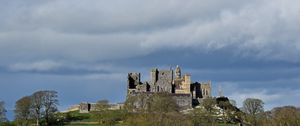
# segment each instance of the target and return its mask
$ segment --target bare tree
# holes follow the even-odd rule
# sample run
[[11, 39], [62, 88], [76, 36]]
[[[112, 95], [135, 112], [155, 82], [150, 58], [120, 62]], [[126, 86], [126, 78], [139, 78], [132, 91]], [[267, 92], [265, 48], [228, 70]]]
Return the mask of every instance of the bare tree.
[[43, 99], [42, 103], [44, 107], [44, 114], [46, 126], [50, 125], [49, 124], [49, 120], [52, 115], [53, 117], [53, 115], [57, 110], [58, 100], [57, 98], [58, 96], [56, 91], [51, 91], [45, 90], [47, 91], [42, 91], [43, 93]]
[[29, 124], [29, 120], [32, 119], [32, 100], [30, 96], [26, 96], [24, 97], [23, 97], [16, 102], [15, 108], [15, 112], [16, 122], [19, 124], [17, 125], [24, 126], [28, 126]]
[[0, 101], [0, 122], [6, 122], [7, 121], [6, 116], [6, 114], [5, 114], [7, 111], [4, 106], [5, 105], [4, 101]]
[[39, 126], [40, 126], [40, 119], [42, 116], [43, 102], [44, 92], [42, 91], [38, 91], [32, 94], [34, 95], [31, 96], [32, 100], [33, 114], [33, 115], [36, 121], [36, 125]]
[[46, 126], [49, 125], [49, 119], [57, 110], [58, 100], [57, 98], [58, 96], [56, 91], [50, 91], [47, 90], [43, 91], [38, 91], [36, 92], [31, 96], [32, 100], [33, 114], [36, 120], [36, 125], [39, 126], [40, 124], [40, 120], [43, 116], [44, 117]]

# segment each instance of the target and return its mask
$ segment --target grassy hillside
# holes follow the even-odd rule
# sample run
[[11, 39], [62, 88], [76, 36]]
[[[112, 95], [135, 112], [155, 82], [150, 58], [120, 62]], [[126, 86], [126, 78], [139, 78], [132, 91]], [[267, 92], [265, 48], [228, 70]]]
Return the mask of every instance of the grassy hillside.
[[102, 126], [104, 125], [96, 124], [71, 124], [67, 125], [64, 126]]

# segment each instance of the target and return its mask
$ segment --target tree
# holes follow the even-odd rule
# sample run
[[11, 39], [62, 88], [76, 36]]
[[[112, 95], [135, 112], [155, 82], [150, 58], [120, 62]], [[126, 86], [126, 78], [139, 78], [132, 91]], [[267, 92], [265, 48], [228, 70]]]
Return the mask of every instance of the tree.
[[47, 91], [43, 91], [43, 102], [44, 110], [45, 116], [44, 114], [46, 126], [50, 125], [49, 124], [49, 119], [53, 116], [55, 112], [57, 112], [58, 99], [57, 98], [58, 96], [56, 91], [51, 91], [45, 90]]
[[264, 102], [262, 100], [253, 98], [247, 98], [243, 103], [243, 108], [244, 112], [253, 116], [254, 116], [258, 114], [263, 112], [264, 110]]
[[148, 105], [143, 103], [145, 103], [143, 99], [147, 99], [150, 98], [143, 94], [137, 94], [139, 95], [129, 96], [128, 96], [126, 100], [124, 105], [125, 113], [126, 116], [125, 123], [122, 125], [127, 126], [139, 126], [141, 125], [148, 126], [147, 123], [147, 117], [146, 111]]
[[33, 113], [34, 117], [36, 120], [36, 125], [39, 126], [41, 122], [40, 121], [40, 120], [43, 116], [45, 120], [45, 125], [48, 126], [50, 121], [49, 119], [50, 119], [57, 110], [58, 100], [57, 98], [58, 96], [56, 91], [52, 91], [47, 90], [43, 91], [38, 91], [36, 92], [31, 96], [32, 100]]
[[284, 106], [282, 107], [277, 107], [273, 109], [272, 109], [271, 113], [272, 112], [274, 123], [278, 125], [293, 126], [300, 125], [300, 110], [297, 108], [293, 106]]
[[23, 97], [16, 102], [15, 108], [15, 112], [16, 122], [19, 124], [17, 125], [24, 126], [28, 126], [29, 124], [29, 120], [32, 119], [32, 100], [30, 96], [26, 96], [24, 97]]
[[264, 111], [264, 102], [262, 100], [253, 98], [247, 98], [243, 103], [243, 109], [246, 114], [248, 114], [245, 118], [246, 120], [254, 125], [257, 125], [258, 121], [258, 115], [263, 113]]
[[235, 114], [232, 114], [234, 111], [233, 107], [230, 103], [229, 101], [219, 101], [218, 106], [222, 109], [221, 113], [222, 111], [222, 119], [224, 123], [227, 123], [231, 121], [232, 119], [233, 121], [234, 115]]
[[202, 100], [201, 105], [202, 106], [208, 111], [211, 112], [213, 111], [216, 104], [217, 104], [215, 99], [210, 98], [206, 98]]
[[198, 108], [196, 108], [192, 110], [189, 114], [191, 122], [192, 122], [193, 126], [215, 126], [216, 124], [217, 117], [216, 119], [215, 113], [212, 112], [215, 110], [208, 111], [207, 109], [200, 107]]
[[43, 91], [38, 91], [32, 94], [34, 95], [31, 96], [32, 100], [33, 114], [33, 115], [36, 121], [36, 125], [39, 126], [40, 126], [40, 119], [42, 116], [43, 101], [43, 97], [44, 95]]
[[8, 111], [6, 110], [4, 105], [5, 105], [4, 101], [0, 101], [0, 122], [6, 122], [7, 121], [6, 116], [6, 114], [4, 114]]
[[235, 100], [231, 99], [229, 101], [232, 106], [237, 106], [237, 104]]
[[128, 97], [125, 103], [125, 109], [129, 109], [127, 111], [127, 118], [125, 121], [124, 125], [133, 126], [141, 126], [139, 125], [148, 126], [170, 126], [187, 125], [188, 120], [186, 118], [183, 114], [179, 112], [179, 108], [176, 102], [170, 94], [166, 93], [156, 93], [152, 94], [139, 94], [135, 96], [132, 96]]
[[146, 112], [145, 116], [148, 121], [149, 121], [150, 125], [154, 125], [158, 126], [163, 125], [168, 125], [167, 123], [171, 120], [172, 120], [171, 116], [178, 114], [179, 114], [179, 108], [176, 102], [169, 93], [156, 93], [152, 95], [151, 95], [147, 101], [147, 105], [148, 104], [145, 112]]

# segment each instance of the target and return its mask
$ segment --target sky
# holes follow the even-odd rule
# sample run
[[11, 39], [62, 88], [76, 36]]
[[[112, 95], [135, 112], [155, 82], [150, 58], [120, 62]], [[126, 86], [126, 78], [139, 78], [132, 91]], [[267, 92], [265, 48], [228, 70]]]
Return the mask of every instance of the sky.
[[63, 110], [72, 105], [77, 104], [83, 101], [94, 102], [101, 99], [107, 99], [113, 103], [124, 102], [126, 95], [127, 72], [141, 72], [143, 81], [149, 80], [149, 71], [154, 67], [165, 69], [174, 68], [180, 64], [183, 73], [191, 73], [193, 82], [212, 81], [213, 95], [217, 97], [220, 86], [224, 95], [236, 101], [239, 108], [245, 98], [258, 98], [264, 101], [266, 110], [278, 106], [289, 105], [300, 106], [300, 48], [300, 0], [292, 0], [191, 0], [187, 1], [177, 0], [148, 0], [144, 1], [136, 0], [71, 0], [0, 0], [0, 100], [5, 101], [7, 110], [12, 111], [15, 103], [19, 98], [29, 95], [38, 90], [54, 90], [58, 92], [60, 105], [58, 109]]

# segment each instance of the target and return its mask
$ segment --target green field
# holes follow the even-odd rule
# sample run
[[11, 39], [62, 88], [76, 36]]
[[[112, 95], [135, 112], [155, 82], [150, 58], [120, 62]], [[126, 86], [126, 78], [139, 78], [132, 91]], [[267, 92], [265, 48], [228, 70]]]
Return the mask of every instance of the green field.
[[96, 124], [71, 124], [67, 125], [63, 125], [66, 126], [102, 126], [104, 125]]
[[[64, 125], [67, 126], [102, 126], [104, 125], [94, 124], [72, 124], [68, 125]], [[217, 126], [235, 126], [237, 125], [229, 124], [220, 124]]]
[[220, 124], [217, 126], [235, 126], [237, 125], [229, 124]]
[[[67, 126], [102, 126], [104, 125], [94, 124], [72, 124], [68, 125], [64, 125]], [[237, 125], [227, 124], [221, 124], [219, 125], [217, 126], [235, 126]]]
[[[66, 125], [63, 126], [103, 126], [105, 125], [97, 124], [68, 124]], [[237, 125], [229, 124], [220, 124], [217, 126], [235, 126]], [[4, 125], [1, 123], [0, 123], [0, 126]]]

